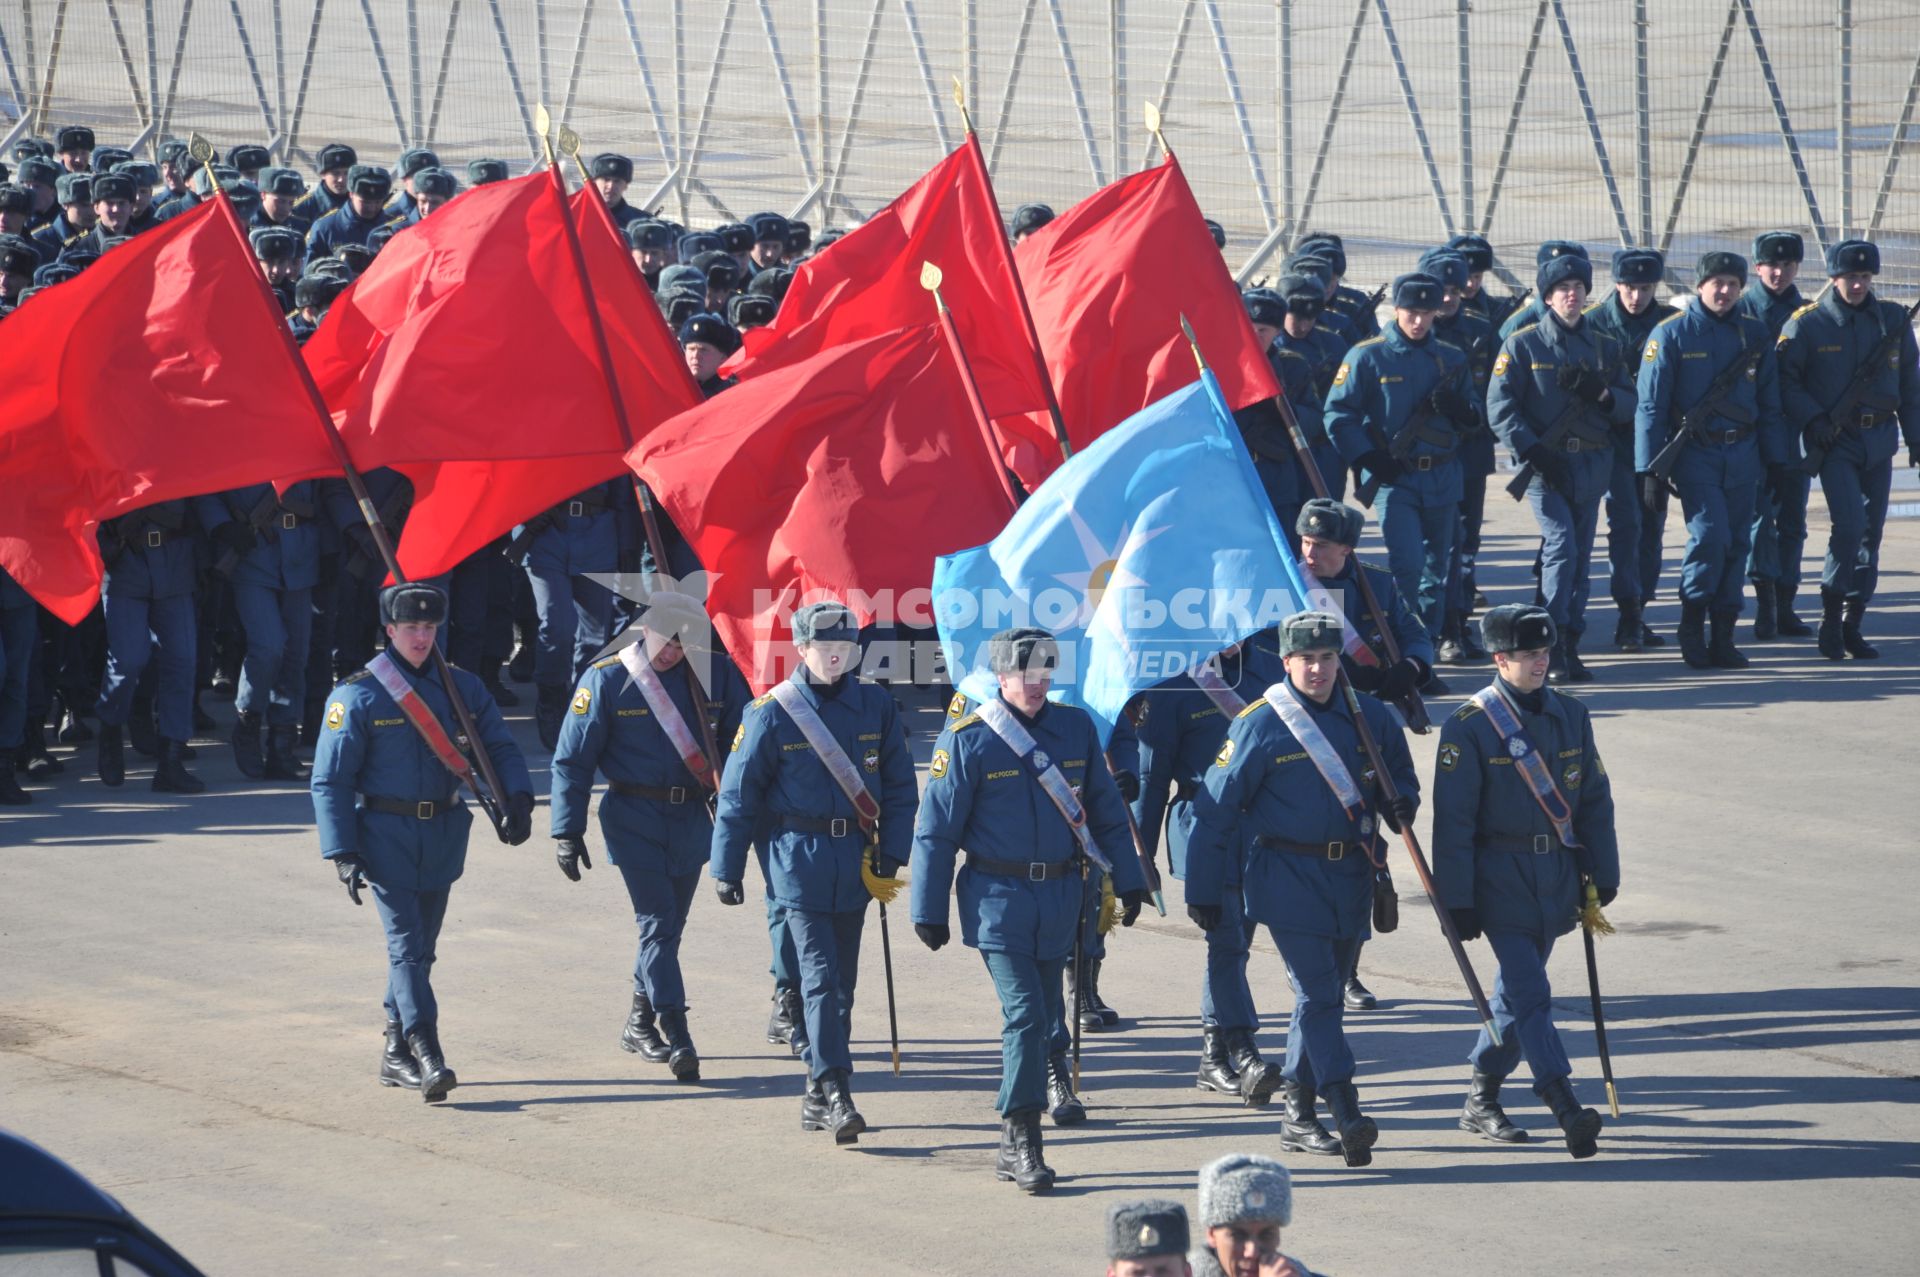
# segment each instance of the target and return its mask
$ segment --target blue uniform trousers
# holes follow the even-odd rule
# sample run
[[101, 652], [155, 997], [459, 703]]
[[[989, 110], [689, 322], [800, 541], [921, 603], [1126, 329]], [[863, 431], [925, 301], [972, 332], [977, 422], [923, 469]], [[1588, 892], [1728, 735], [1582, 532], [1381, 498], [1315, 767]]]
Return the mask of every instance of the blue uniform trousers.
[[1788, 468], [1777, 476], [1771, 475], [1761, 482], [1756, 497], [1756, 515], [1753, 523], [1747, 575], [1757, 581], [1769, 581], [1790, 589], [1797, 589], [1802, 581], [1801, 559], [1807, 537], [1807, 512], [1812, 478], [1796, 465]]
[[1729, 486], [1696, 480], [1679, 482], [1678, 486], [1689, 537], [1682, 565], [1680, 592], [1681, 600], [1705, 603], [1712, 609], [1739, 609], [1744, 594], [1744, 573], [1752, 526], [1756, 484], [1751, 482]]
[[[1616, 605], [1640, 603], [1652, 586], [1643, 565], [1643, 525], [1647, 518], [1640, 501], [1638, 477], [1634, 471], [1632, 449], [1616, 446], [1605, 501], [1605, 511], [1608, 527], [1607, 547], [1610, 575], [1610, 594]], [[1659, 545], [1656, 534], [1653, 574], [1657, 574]]]
[[192, 739], [192, 701], [197, 650], [195, 597], [184, 594], [155, 599], [142, 596], [121, 597], [110, 590], [103, 592], [103, 610], [107, 634], [108, 654], [97, 711], [103, 725], [124, 726], [129, 720], [137, 685], [158, 647], [157, 672], [154, 700], [159, 734], [170, 740], [185, 741]]
[[1458, 520], [1458, 501], [1423, 505], [1418, 494], [1397, 486], [1382, 487], [1377, 498], [1382, 536], [1388, 551], [1388, 564], [1401, 593], [1432, 635], [1441, 632], [1448, 577]]
[[449, 901], [450, 888], [430, 891], [417, 891], [369, 883], [387, 939], [389, 962], [388, 987], [384, 1005], [388, 1018], [398, 1020], [405, 1034], [437, 1026], [437, 1004], [430, 983], [430, 973], [435, 957], [435, 949]]
[[543, 685], [572, 685], [607, 644], [612, 616], [613, 592], [583, 575], [569, 575], [554, 569], [536, 567], [530, 559], [526, 569], [538, 619], [536, 634], [535, 683]]
[[1229, 1030], [1258, 1028], [1257, 1015], [1247, 977], [1248, 954], [1256, 925], [1245, 917], [1243, 896], [1237, 883], [1230, 883], [1222, 893], [1220, 924], [1205, 933], [1207, 952], [1200, 1007], [1203, 1026]]
[[1462, 500], [1457, 509], [1455, 542], [1450, 556], [1444, 608], [1445, 612], [1465, 615], [1471, 611], [1471, 588], [1484, 518], [1486, 491], [1485, 476], [1468, 475], [1465, 480]]
[[1552, 1018], [1551, 991], [1545, 967], [1555, 942], [1518, 931], [1490, 930], [1485, 935], [1500, 964], [1489, 1006], [1504, 1044], [1496, 1047], [1483, 1027], [1469, 1058], [1475, 1072], [1502, 1079], [1509, 1075], [1524, 1054], [1536, 1087], [1571, 1074], [1570, 1063]]
[[1872, 600], [1877, 584], [1879, 552], [1890, 499], [1892, 459], [1862, 465], [1847, 457], [1829, 454], [1821, 467], [1820, 478], [1829, 509], [1831, 529], [1822, 582], [1824, 589], [1839, 591], [1847, 600], [1864, 603]]
[[803, 999], [807, 1043], [805, 1053], [810, 1077], [818, 1080], [834, 1069], [851, 1072], [850, 1031], [865, 910], [833, 912], [787, 908], [785, 920], [794, 944]]
[[1536, 480], [1528, 485], [1527, 498], [1542, 533], [1540, 586], [1545, 606], [1558, 631], [1575, 639], [1584, 632], [1586, 607], [1590, 594], [1590, 576], [1600, 499], [1575, 505], [1546, 483]]
[[37, 607], [29, 605], [0, 608], [0, 749], [13, 749], [24, 744], [29, 678], [37, 636]]
[[760, 863], [763, 880], [766, 884], [765, 903], [767, 924], [771, 953], [770, 972], [778, 989], [795, 988], [799, 986], [799, 967], [792, 935], [786, 924], [786, 907], [778, 903], [771, 891], [771, 876], [767, 863], [767, 852], [762, 844], [755, 844], [755, 851]]
[[687, 999], [678, 956], [684, 929], [702, 873], [700, 865], [687, 874], [670, 875], [657, 868], [622, 863], [617, 865], [632, 903], [639, 935], [634, 978], [636, 991], [644, 992], [656, 1010], [686, 1010]]
[[1047, 1057], [1070, 1050], [1072, 1040], [1064, 1025], [1065, 1001], [1062, 982], [1069, 959], [1040, 960], [1031, 956], [984, 950], [981, 954], [999, 996], [1003, 1018], [1002, 1046], [1003, 1050], [1002, 1080], [995, 1107], [1001, 1114], [1047, 1107]]
[[312, 616], [310, 589], [282, 589], [237, 581], [233, 587], [234, 603], [247, 639], [235, 703], [240, 712], [261, 713], [272, 726], [296, 726], [301, 719]]
[[1663, 566], [1664, 554], [1664, 537], [1669, 499], [1664, 492], [1660, 499], [1657, 513], [1648, 513], [1643, 507], [1640, 512], [1639, 561], [1641, 596], [1643, 602], [1654, 597]]
[[1358, 938], [1347, 940], [1270, 927], [1270, 933], [1285, 962], [1294, 998], [1282, 1075], [1289, 1080], [1320, 1091], [1326, 1084], [1351, 1080], [1355, 1070], [1355, 1059], [1343, 1033], [1343, 986], [1357, 956]]

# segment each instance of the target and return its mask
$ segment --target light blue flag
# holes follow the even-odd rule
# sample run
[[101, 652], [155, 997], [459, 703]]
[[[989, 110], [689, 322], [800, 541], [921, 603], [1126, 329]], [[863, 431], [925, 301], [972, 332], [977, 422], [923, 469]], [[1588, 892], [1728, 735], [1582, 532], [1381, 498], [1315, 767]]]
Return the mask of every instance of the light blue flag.
[[1199, 381], [1151, 405], [1096, 440], [1047, 479], [990, 544], [938, 558], [933, 577], [934, 616], [953, 682], [971, 697], [996, 695], [997, 685], [987, 668], [987, 640], [1010, 626], [1038, 626], [1054, 633], [1062, 650], [1052, 698], [1087, 709], [1099, 723], [1103, 743], [1128, 700], [1140, 691], [1187, 672], [1210, 655], [1303, 609], [1304, 594], [1283, 533], [1212, 373], [1203, 373]]

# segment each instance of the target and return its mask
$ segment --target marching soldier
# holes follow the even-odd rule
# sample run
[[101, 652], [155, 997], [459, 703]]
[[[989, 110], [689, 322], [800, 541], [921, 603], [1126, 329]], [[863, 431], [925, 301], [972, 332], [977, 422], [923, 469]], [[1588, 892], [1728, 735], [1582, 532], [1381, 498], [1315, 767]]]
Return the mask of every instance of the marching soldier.
[[1336, 374], [1325, 413], [1329, 433], [1355, 471], [1362, 504], [1372, 505], [1372, 491], [1379, 492], [1380, 525], [1393, 575], [1430, 634], [1440, 628], [1464, 482], [1460, 454], [1462, 435], [1480, 426], [1480, 408], [1474, 403], [1466, 354], [1433, 335], [1433, 322], [1442, 300], [1442, 286], [1430, 276], [1416, 273], [1398, 277], [1393, 285], [1394, 320], [1380, 336], [1356, 344]]
[[77, 124], [60, 128], [55, 134], [55, 157], [67, 173], [85, 173], [92, 170], [95, 145], [95, 136], [92, 129]]
[[625, 232], [631, 253], [650, 290], [658, 289], [662, 271], [674, 264], [674, 251], [675, 237], [671, 227], [659, 222], [641, 219], [630, 222]]
[[263, 172], [260, 183], [261, 207], [251, 222], [254, 228], [270, 226], [287, 228], [299, 237], [304, 249], [304, 240], [313, 223], [292, 211], [307, 190], [304, 181], [296, 170], [289, 168], [269, 168]]
[[1737, 302], [1747, 277], [1747, 262], [1736, 253], [1714, 251], [1699, 258], [1695, 296], [1681, 312], [1661, 323], [1648, 340], [1638, 374], [1635, 471], [1641, 476], [1642, 509], [1655, 510], [1669, 475], [1680, 496], [1689, 534], [1680, 583], [1682, 614], [1679, 636], [1682, 657], [1691, 668], [1744, 669], [1748, 660], [1733, 646], [1758, 484], [1766, 464], [1784, 464], [1792, 449], [1781, 414], [1772, 338], [1761, 321], [1739, 312]]
[[[193, 735], [194, 686], [197, 643], [196, 596], [199, 554], [192, 512], [188, 500], [170, 500], [147, 506], [102, 523], [97, 533], [104, 565], [101, 593], [107, 641], [107, 659], [96, 712], [102, 725], [97, 742], [97, 772], [103, 784], [117, 789], [125, 780], [124, 736], [130, 734], [136, 747], [157, 757], [152, 787], [155, 792], [200, 793], [206, 785], [184, 768], [184, 747]], [[140, 704], [136, 691], [150, 662], [156, 666], [151, 705]]]
[[[91, 230], [97, 219], [93, 208], [92, 175], [84, 172], [62, 174], [56, 184], [61, 211], [51, 222], [33, 234], [33, 240], [41, 249], [43, 261], [50, 261], [59, 256], [66, 246]], [[24, 212], [29, 202], [26, 193], [18, 188], [3, 188], [8, 192], [17, 193], [18, 207]]]
[[392, 179], [384, 168], [355, 164], [346, 177], [347, 203], [316, 219], [308, 235], [309, 256], [315, 258], [329, 255], [342, 245], [367, 246], [372, 235], [394, 216], [386, 213], [386, 202], [392, 188]]
[[739, 332], [719, 313], [699, 313], [686, 320], [679, 328], [678, 337], [688, 370], [706, 398], [710, 398], [734, 384], [733, 379], [722, 377], [718, 369], [742, 344]]
[[383, 222], [405, 217], [414, 211], [418, 175], [430, 169], [440, 168], [438, 154], [427, 148], [409, 148], [401, 153], [394, 166], [393, 176], [399, 183], [399, 189], [385, 206]]
[[[681, 939], [711, 843], [712, 824], [707, 803], [718, 783], [707, 748], [714, 724], [700, 721], [702, 712], [718, 715], [719, 739], [730, 739], [749, 700], [745, 683], [724, 655], [711, 651], [689, 652], [682, 639], [706, 633], [706, 618], [696, 599], [663, 590], [652, 593], [640, 621], [640, 639], [588, 668], [573, 697], [552, 761], [551, 826], [559, 868], [573, 882], [592, 864], [583, 838], [596, 770], [609, 777], [598, 815], [609, 858], [622, 875], [640, 931], [631, 1008], [621, 1039], [622, 1048], [655, 1063], [665, 1062], [680, 1081], [699, 1081], [699, 1059], [687, 1025], [687, 996], [678, 958]], [[692, 679], [703, 684], [702, 704], [695, 705]]]
[[509, 180], [509, 166], [505, 160], [496, 158], [482, 158], [469, 161], [467, 167], [468, 187], [475, 187]]
[[[1155, 857], [1164, 827], [1169, 873], [1184, 882], [1199, 808], [1211, 801], [1205, 785], [1207, 770], [1225, 741], [1229, 725], [1264, 688], [1285, 678], [1284, 665], [1258, 642], [1263, 636], [1225, 648], [1194, 671], [1155, 688], [1140, 700], [1139, 742], [1141, 791], [1133, 806], [1145, 857]], [[1261, 1056], [1255, 1040], [1260, 1024], [1245, 970], [1255, 925], [1245, 916], [1237, 886], [1238, 863], [1228, 865], [1229, 879], [1222, 894], [1220, 924], [1206, 931], [1206, 958], [1200, 997], [1202, 1046], [1196, 1086], [1240, 1098], [1247, 1107], [1264, 1107], [1281, 1083], [1280, 1070]]]
[[646, 219], [648, 215], [644, 210], [634, 207], [625, 200], [625, 194], [631, 183], [634, 174], [633, 161], [628, 157], [613, 153], [604, 153], [594, 157], [590, 164], [589, 171], [593, 185], [600, 196], [616, 226], [624, 231], [629, 224]]
[[[1496, 469], [1493, 435], [1482, 420], [1478, 427], [1462, 432], [1461, 453], [1463, 484], [1457, 531], [1449, 568], [1438, 655], [1445, 663], [1464, 664], [1486, 659], [1473, 636], [1470, 622], [1473, 606], [1475, 571], [1483, 524], [1487, 479]], [[1499, 345], [1493, 326], [1481, 315], [1464, 307], [1465, 288], [1471, 273], [1467, 258], [1451, 249], [1438, 248], [1421, 255], [1419, 269], [1442, 282], [1442, 304], [1434, 322], [1437, 338], [1459, 348], [1467, 357], [1476, 405], [1483, 405]]]
[[[380, 229], [389, 236], [417, 224], [450, 201], [458, 192], [458, 180], [451, 171], [436, 166], [416, 171], [409, 183], [411, 197], [405, 212], [387, 221]], [[378, 239], [369, 236], [368, 247], [375, 247]]]
[[1546, 674], [1556, 639], [1554, 621], [1543, 608], [1505, 604], [1486, 613], [1482, 635], [1495, 660], [1496, 678], [1442, 727], [1434, 784], [1433, 873], [1439, 891], [1463, 942], [1485, 935], [1500, 965], [1490, 1007], [1502, 1041], [1498, 1046], [1483, 1028], [1469, 1058], [1474, 1073], [1460, 1127], [1498, 1143], [1523, 1142], [1527, 1133], [1508, 1120], [1499, 1100], [1501, 1084], [1524, 1055], [1534, 1080], [1533, 1089], [1557, 1118], [1573, 1158], [1592, 1157], [1602, 1122], [1596, 1110], [1580, 1106], [1570, 1083], [1571, 1066], [1553, 1020], [1547, 962], [1557, 939], [1578, 926], [1585, 884], [1592, 883], [1601, 907], [1613, 902], [1621, 879], [1610, 784], [1584, 704], [1546, 687]]
[[[1610, 592], [1619, 612], [1614, 640], [1619, 651], [1632, 653], [1666, 644], [1645, 622], [1644, 607], [1654, 592], [1661, 566], [1667, 494], [1661, 492], [1658, 512], [1642, 509], [1636, 473], [1631, 420], [1616, 429], [1612, 469], [1606, 500]], [[1657, 299], [1655, 290], [1665, 274], [1665, 256], [1652, 249], [1624, 249], [1614, 252], [1609, 270], [1614, 284], [1608, 298], [1586, 310], [1586, 319], [1592, 329], [1616, 341], [1630, 375], [1641, 366], [1645, 345], [1654, 328], [1677, 309]]]
[[1862, 635], [1862, 620], [1876, 590], [1880, 547], [1889, 501], [1893, 458], [1900, 442], [1893, 427], [1896, 417], [1908, 448], [1908, 465], [1916, 465], [1916, 447], [1920, 445], [1920, 371], [1910, 311], [1875, 297], [1872, 283], [1881, 266], [1878, 247], [1865, 241], [1848, 239], [1828, 250], [1826, 267], [1832, 286], [1817, 302], [1796, 312], [1782, 329], [1779, 346], [1781, 394], [1790, 428], [1805, 439], [1810, 467], [1818, 467], [1832, 528], [1822, 581], [1823, 617], [1818, 636], [1819, 652], [1828, 659], [1875, 659], [1879, 652]]
[[291, 313], [296, 307], [295, 285], [300, 276], [304, 243], [302, 237], [290, 227], [269, 226], [251, 232], [250, 241], [267, 283], [283, 313]]
[[1330, 232], [1317, 232], [1301, 239], [1296, 246], [1296, 252], [1315, 251], [1328, 262], [1332, 275], [1331, 288], [1327, 308], [1345, 318], [1352, 327], [1354, 341], [1365, 341], [1379, 334], [1381, 330], [1375, 311], [1377, 298], [1343, 284], [1348, 265], [1341, 236]]
[[503, 839], [516, 846], [529, 838], [534, 800], [525, 760], [479, 677], [448, 667], [482, 739], [465, 741], [432, 657], [438, 627], [446, 618], [447, 598], [436, 586], [404, 582], [381, 591], [380, 608], [389, 648], [331, 692], [310, 781], [322, 851], [357, 906], [362, 888], [371, 888], [387, 939], [389, 974], [385, 999], [385, 1045], [379, 1077], [381, 1085], [419, 1090], [425, 1102], [439, 1102], [458, 1083], [438, 1041], [438, 1006], [429, 979], [452, 885], [462, 873], [473, 814], [460, 797], [455, 770], [466, 771], [469, 750], [486, 749], [506, 789]]
[[[1312, 393], [1289, 399], [1311, 456], [1331, 496], [1338, 500], [1345, 495], [1346, 469], [1339, 452], [1327, 434], [1324, 419], [1324, 401], [1348, 344], [1319, 325], [1325, 306], [1325, 285], [1304, 274], [1285, 274], [1276, 282], [1275, 289], [1285, 303], [1285, 312], [1272, 348], [1301, 355], [1309, 365]], [[1297, 486], [1304, 500], [1315, 489], [1301, 466]]]
[[318, 183], [293, 204], [292, 213], [314, 224], [327, 214], [347, 205], [349, 200], [348, 175], [358, 163], [357, 155], [352, 147], [339, 143], [331, 143], [321, 147], [317, 157]]
[[[1544, 300], [1537, 293], [1522, 305], [1515, 307], [1498, 328], [1498, 337], [1502, 344], [1522, 327], [1537, 324], [1546, 317], [1547, 310]], [[1544, 269], [1548, 263], [1558, 258], [1572, 256], [1590, 263], [1589, 252], [1583, 244], [1571, 241], [1550, 240], [1540, 244], [1536, 251], [1536, 271]]]
[[633, 543], [637, 509], [630, 479], [610, 479], [556, 505], [515, 529], [507, 552], [524, 566], [538, 620], [535, 641], [536, 727], [543, 746], [553, 749], [568, 703], [568, 690], [608, 641], [615, 599], [611, 590], [597, 578], [620, 570], [621, 546]]
[[[1259, 401], [1236, 410], [1234, 416], [1269, 501], [1283, 526], [1289, 525], [1309, 491], [1279, 409], [1269, 401]], [[1279, 386], [1291, 405], [1316, 400], [1312, 382], [1313, 366], [1307, 356], [1297, 350], [1281, 349], [1276, 343], [1287, 313], [1287, 302], [1274, 290], [1255, 288], [1241, 294], [1253, 331]]]
[[1536, 286], [1546, 317], [1513, 333], [1503, 344], [1486, 401], [1493, 430], [1532, 475], [1524, 491], [1542, 532], [1541, 590], [1560, 639], [1548, 677], [1554, 683], [1591, 681], [1592, 676], [1577, 654], [1590, 590], [1590, 574], [1599, 510], [1612, 478], [1614, 431], [1631, 423], [1636, 399], [1621, 348], [1610, 336], [1587, 324], [1583, 313], [1593, 274], [1586, 258], [1563, 254], [1539, 267]]
[[1009, 232], [1012, 242], [1017, 245], [1052, 221], [1056, 216], [1053, 209], [1046, 204], [1030, 203], [1018, 207], [1009, 227]]
[[[1288, 1091], [1283, 1148], [1342, 1155], [1348, 1166], [1369, 1165], [1378, 1128], [1361, 1113], [1353, 1080], [1355, 1060], [1342, 1028], [1343, 991], [1371, 910], [1376, 870], [1376, 815], [1396, 830], [1407, 827], [1415, 813], [1418, 782], [1399, 722], [1370, 695], [1340, 696], [1341, 618], [1327, 612], [1303, 612], [1288, 617], [1279, 628], [1287, 681], [1271, 687], [1236, 718], [1206, 779], [1210, 804], [1201, 807], [1189, 854], [1186, 892], [1189, 916], [1207, 932], [1221, 924], [1235, 864], [1247, 918], [1267, 926], [1286, 964], [1295, 997], [1283, 1071]], [[1383, 804], [1353, 715], [1358, 707], [1399, 790], [1391, 806]], [[1315, 1115], [1316, 1097], [1324, 1096], [1339, 1134], [1331, 1139]]]
[[[1814, 631], [1792, 611], [1801, 578], [1801, 558], [1807, 536], [1806, 516], [1812, 478], [1800, 463], [1799, 432], [1788, 425], [1788, 461], [1769, 465], [1756, 497], [1756, 509], [1747, 572], [1755, 597], [1754, 637], [1758, 642], [1778, 637], [1809, 637]], [[1783, 230], [1761, 233], [1752, 241], [1752, 279], [1738, 301], [1739, 310], [1762, 321], [1777, 342], [1787, 320], [1806, 303], [1794, 283], [1804, 258], [1804, 242], [1798, 233]]]
[[[1051, 1106], [1056, 1125], [1084, 1121], [1084, 1107], [1051, 1102], [1072, 1088], [1062, 980], [1076, 949], [1076, 926], [1084, 949], [1091, 865], [1110, 863], [1124, 907], [1121, 925], [1132, 926], [1149, 894], [1129, 837], [1125, 801], [1107, 768], [1092, 718], [1083, 710], [1046, 700], [1059, 655], [1052, 636], [1040, 629], [1012, 629], [993, 636], [988, 660], [1001, 692], [949, 724], [936, 745], [913, 842], [912, 914], [916, 935], [936, 952], [951, 939], [947, 900], [958, 890], [962, 942], [980, 951], [1000, 999], [1003, 1017], [1003, 1071], [997, 1107], [1004, 1120], [995, 1174], [1026, 1192], [1045, 1192], [1055, 1180], [1043, 1157], [1040, 1113]], [[955, 859], [963, 849], [967, 859], [956, 880]]]
[[773, 890], [795, 945], [802, 988], [808, 1081], [801, 1112], [802, 1130], [830, 1130], [837, 1144], [854, 1144], [866, 1125], [851, 1096], [851, 1016], [858, 973], [859, 944], [871, 892], [899, 889], [868, 885], [867, 878], [892, 879], [909, 856], [918, 787], [897, 704], [885, 690], [856, 677], [858, 627], [852, 611], [836, 600], [810, 604], [794, 612], [791, 628], [802, 662], [792, 676], [750, 705], [734, 737], [719, 796], [709, 870], [723, 905], [741, 905], [749, 842], [766, 843]]
[[1463, 233], [1450, 237], [1445, 247], [1466, 259], [1469, 268], [1468, 279], [1462, 290], [1462, 308], [1486, 321], [1493, 330], [1497, 345], [1499, 330], [1507, 318], [1523, 304], [1525, 293], [1511, 297], [1496, 298], [1485, 292], [1485, 275], [1493, 269], [1493, 252], [1489, 241], [1477, 234]]

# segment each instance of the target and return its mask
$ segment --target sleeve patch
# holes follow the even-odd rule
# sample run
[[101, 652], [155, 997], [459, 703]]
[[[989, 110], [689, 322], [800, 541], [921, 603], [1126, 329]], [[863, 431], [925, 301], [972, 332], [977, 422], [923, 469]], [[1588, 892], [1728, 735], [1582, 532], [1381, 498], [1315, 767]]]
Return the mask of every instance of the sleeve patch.
[[950, 763], [949, 753], [944, 749], [938, 749], [933, 753], [930, 765], [929, 774], [932, 779], [940, 779], [947, 773]]
[[967, 698], [964, 693], [956, 692], [951, 699], [947, 708], [947, 715], [950, 719], [962, 717], [966, 712]]
[[1350, 370], [1350, 365], [1345, 362], [1340, 364], [1333, 380], [1333, 385], [1337, 386], [1345, 384], [1347, 378]]
[[1511, 361], [1509, 353], [1503, 350], [1496, 359], [1493, 369], [1493, 376], [1498, 377], [1504, 376], [1508, 369]]
[[1215, 760], [1215, 765], [1223, 768], [1229, 765], [1235, 752], [1235, 741], [1229, 737], [1223, 744]]
[[577, 716], [584, 716], [589, 713], [592, 702], [592, 695], [591, 690], [582, 686], [577, 692], [571, 704], [571, 711]]
[[1448, 772], [1454, 771], [1460, 760], [1461, 753], [1457, 743], [1449, 742], [1442, 745], [1439, 750], [1437, 763], [1440, 770]]
[[342, 728], [345, 716], [345, 708], [343, 702], [333, 701], [326, 710], [325, 720], [326, 725], [329, 729], [337, 731]]
[[1650, 337], [1646, 344], [1643, 358], [1646, 363], [1654, 363], [1660, 347], [1659, 340]]
[[730, 752], [738, 752], [741, 748], [745, 735], [745, 724], [743, 723], [738, 726], [730, 747]]

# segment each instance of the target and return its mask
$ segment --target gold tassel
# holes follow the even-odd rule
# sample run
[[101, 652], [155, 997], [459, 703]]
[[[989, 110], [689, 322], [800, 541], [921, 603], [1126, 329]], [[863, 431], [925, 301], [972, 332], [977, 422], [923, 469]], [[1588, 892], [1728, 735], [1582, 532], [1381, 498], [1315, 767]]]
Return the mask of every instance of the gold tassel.
[[1101, 901], [1097, 917], [1096, 927], [1098, 934], [1105, 936], [1112, 931], [1118, 919], [1118, 903], [1113, 890], [1111, 877], [1103, 875]]
[[905, 883], [904, 879], [880, 877], [875, 871], [870, 858], [863, 857], [861, 863], [861, 873], [863, 882], [869, 892], [870, 896], [883, 905], [892, 903]]
[[1585, 887], [1585, 902], [1581, 912], [1581, 924], [1593, 935], [1616, 935], [1616, 929], [1607, 919], [1603, 913], [1599, 902], [1597, 888], [1590, 880]]

